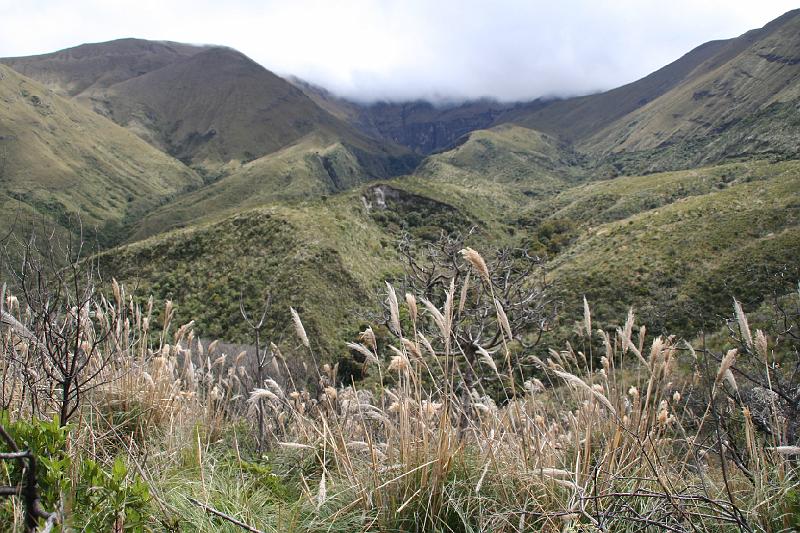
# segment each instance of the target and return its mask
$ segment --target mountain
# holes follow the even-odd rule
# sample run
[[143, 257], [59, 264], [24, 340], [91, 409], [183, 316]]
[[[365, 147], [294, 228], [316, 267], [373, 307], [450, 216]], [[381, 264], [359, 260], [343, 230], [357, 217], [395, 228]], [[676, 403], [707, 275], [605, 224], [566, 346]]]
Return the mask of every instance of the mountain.
[[733, 39], [712, 41], [699, 46], [674, 62], [639, 80], [609, 91], [580, 97], [505, 104], [489, 101], [467, 102], [459, 105], [437, 106], [428, 102], [384, 102], [361, 104], [336, 97], [323, 89], [299, 80], [292, 81], [321, 106], [370, 135], [392, 140], [424, 155], [448, 149], [467, 133], [501, 124], [510, 123], [546, 133], [574, 146], [610, 169], [601, 171], [607, 175], [676, 169], [746, 157], [753, 154], [779, 159], [795, 157], [800, 133], [800, 10], [793, 10], [760, 28]]
[[181, 192], [199, 185], [202, 181], [197, 174], [178, 161], [160, 152], [125, 129], [5, 66], [0, 65], [0, 197], [4, 212], [0, 226], [5, 230], [19, 216], [22, 222], [44, 217], [51, 224], [67, 226], [72, 215], [80, 214], [84, 228], [113, 226], [135, 217]]
[[577, 98], [521, 106], [500, 117], [499, 122], [512, 122], [546, 132], [574, 143], [578, 149], [599, 159], [612, 161], [619, 171], [635, 172], [682, 168], [757, 155], [781, 159], [797, 157], [800, 124], [800, 10], [793, 10], [764, 26], [733, 39], [709, 42], [693, 50], [675, 62], [638, 81], [604, 93]]
[[133, 232], [134, 238], [140, 238], [200, 221], [216, 220], [241, 210], [274, 203], [294, 203], [303, 199], [323, 197], [348, 190], [361, 184], [384, 177], [406, 173], [417, 164], [416, 157], [373, 140], [356, 136], [344, 140], [338, 133], [323, 130], [310, 133], [296, 142], [275, 152], [241, 165], [229, 166], [224, 176], [202, 188], [184, 195], [136, 222]]
[[209, 165], [224, 163], [234, 160], [249, 161], [275, 151], [294, 142], [317, 128], [342, 129], [349, 133], [342, 123], [317, 106], [300, 91], [240, 53], [226, 48], [212, 47], [190, 57], [156, 70], [111, 86], [97, 104], [99, 109], [117, 122], [137, 131], [168, 152], [185, 161]]
[[132, 131], [156, 147], [210, 175], [210, 179], [228, 173], [231, 163], [247, 163], [289, 146], [314, 133], [336, 136], [342, 143], [358, 145], [373, 158], [389, 158], [384, 164], [365, 169], [362, 179], [370, 179], [375, 171], [384, 176], [380, 169], [400, 173], [412, 170], [417, 160], [403, 147], [370, 139], [350, 125], [319, 107], [300, 90], [235, 50], [217, 46], [196, 47], [188, 45], [125, 39], [118, 41], [80, 46], [53, 54], [2, 60], [10, 65], [77, 98], [82, 103]]
[[387, 140], [409, 148], [419, 154], [426, 155], [449, 148], [465, 135], [473, 131], [490, 127], [501, 116], [516, 104], [502, 104], [488, 99], [446, 104], [435, 104], [427, 101], [359, 103], [335, 96], [325, 89], [297, 78], [288, 79], [321, 107], [370, 136]]
[[651, 167], [659, 168], [696, 166], [728, 159], [744, 159], [755, 156], [777, 159], [796, 158], [799, 152], [800, 126], [800, 10], [795, 10], [777, 19], [761, 29], [750, 32], [729, 42], [720, 53], [701, 64], [688, 79], [653, 101], [607, 126], [581, 143], [584, 150], [605, 155], [631, 153], [642, 156]]
[[[383, 278], [402, 278], [402, 259], [395, 244], [408, 235], [428, 243], [442, 233], [475, 230], [469, 245], [484, 251], [505, 245], [547, 257], [554, 295], [568, 308], [588, 296], [599, 319], [622, 316], [634, 304], [654, 327], [690, 336], [728, 308], [733, 295], [754, 306], [779, 275], [796, 281], [800, 213], [798, 89], [800, 19], [797, 10], [738, 38], [708, 43], [642, 80], [608, 92], [576, 98], [505, 105], [486, 101], [446, 107], [420, 102], [361, 104], [345, 100], [299, 80], [284, 81], [236, 51], [220, 47], [183, 47], [169, 43], [125, 42], [124, 47], [154, 46], [146, 62], [124, 54], [107, 79], [88, 66], [73, 87], [69, 75], [48, 83], [73, 101], [49, 92], [47, 98], [95, 120], [89, 129], [110, 128], [191, 175], [191, 171], [166, 154], [176, 155], [204, 174], [204, 184], [179, 193], [161, 205], [150, 194], [133, 220], [128, 209], [96, 216], [128, 221], [125, 245], [103, 252], [101, 263], [120, 280], [139, 283], [144, 291], [182, 303], [181, 319], [195, 318], [202, 333], [242, 341], [248, 336], [237, 311], [240, 294], [252, 308], [269, 290], [276, 308], [298, 307], [324, 354], [335, 357], [341, 340], [352, 338], [361, 315]], [[33, 137], [55, 127], [26, 120], [27, 134]], [[75, 102], [103, 113], [128, 129], [119, 127]], [[58, 71], [50, 57], [38, 73]], [[31, 69], [37, 60], [28, 58], [17, 67]], [[72, 139], [65, 125], [58, 134]], [[106, 196], [95, 187], [101, 205]]]
[[202, 51], [203, 47], [171, 42], [161, 42], [138, 39], [120, 39], [106, 43], [86, 44], [47, 54], [32, 56], [0, 59], [0, 63], [4, 63], [23, 75], [36, 80], [53, 90], [63, 95], [85, 99], [115, 84], [153, 71]]

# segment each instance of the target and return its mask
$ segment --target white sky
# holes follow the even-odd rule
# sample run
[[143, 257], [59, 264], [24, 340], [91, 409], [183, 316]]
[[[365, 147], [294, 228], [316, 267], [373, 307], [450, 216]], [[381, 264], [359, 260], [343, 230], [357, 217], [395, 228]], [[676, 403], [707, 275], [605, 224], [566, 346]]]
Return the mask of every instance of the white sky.
[[326, 87], [336, 93], [359, 100], [452, 99], [491, 97], [503, 100], [522, 100], [551, 95], [572, 95], [611, 88], [639, 78], [668, 63], [706, 41], [737, 36], [799, 6], [800, 0], [293, 0], [0, 0], [0, 57], [45, 53], [84, 43], [128, 37], [226, 45], [238, 49], [277, 74], [292, 74]]

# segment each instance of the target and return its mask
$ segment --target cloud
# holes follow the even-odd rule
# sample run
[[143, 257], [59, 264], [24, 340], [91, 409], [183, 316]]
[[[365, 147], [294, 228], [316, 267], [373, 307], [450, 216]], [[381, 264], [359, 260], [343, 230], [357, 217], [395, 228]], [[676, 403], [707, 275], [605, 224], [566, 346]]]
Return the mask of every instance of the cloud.
[[222, 3], [210, 0], [107, 0], [35, 1], [0, 0], [0, 56], [43, 53], [83, 43], [130, 37], [228, 45], [242, 51], [266, 67], [281, 74], [293, 74], [345, 96], [359, 100], [458, 99], [490, 97], [502, 100], [525, 100], [541, 96], [581, 94], [611, 88], [646, 75], [708, 40], [732, 37], [763, 24], [794, 7], [790, 1], [753, 2], [749, 0], [674, 0], [670, 2], [633, 0], [563, 0], [559, 2], [523, 0], [354, 0], [337, 2], [314, 0], [274, 1], [239, 0]]

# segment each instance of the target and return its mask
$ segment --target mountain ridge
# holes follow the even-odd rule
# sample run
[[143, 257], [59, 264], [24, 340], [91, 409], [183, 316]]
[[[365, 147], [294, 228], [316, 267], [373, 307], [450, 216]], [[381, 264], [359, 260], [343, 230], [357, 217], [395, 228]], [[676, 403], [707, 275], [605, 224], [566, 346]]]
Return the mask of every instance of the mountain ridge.
[[[323, 339], [343, 339], [353, 332], [354, 309], [338, 310], [335, 320], [324, 312], [344, 289], [364, 297], [382, 279], [400, 276], [394, 243], [408, 235], [428, 244], [443, 232], [477, 230], [475, 246], [521, 248], [551, 259], [565, 303], [587, 293], [611, 303], [597, 313], [617, 315], [613, 302], [640, 303], [677, 296], [684, 304], [693, 292], [712, 301], [707, 309], [722, 310], [720, 295], [730, 296], [706, 271], [721, 279], [746, 279], [749, 265], [736, 263], [739, 252], [769, 268], [797, 272], [784, 261], [797, 251], [800, 102], [797, 70], [800, 66], [800, 11], [796, 11], [740, 37], [707, 43], [641, 80], [607, 92], [570, 99], [506, 105], [483, 101], [444, 108], [417, 102], [361, 106], [294, 79], [292, 85], [234, 50], [211, 46], [182, 57], [170, 54], [166, 65], [100, 88], [92, 75], [91, 105], [135, 132], [174, 156], [202, 171], [205, 182], [145, 211], [128, 225], [125, 245], [105, 252], [104, 261], [122, 281], [143, 270], [144, 287], [162, 298], [186, 298], [201, 327], [216, 335], [241, 334], [233, 291], [245, 286], [253, 295], [262, 293], [265, 276], [275, 268], [280, 304], [299, 306], [318, 290], [324, 305], [309, 305], [308, 321]], [[664, 325], [695, 327], [685, 310], [668, 306], [646, 310]], [[268, 132], [258, 111], [274, 103]], [[746, 296], [754, 298], [767, 282], [759, 277]], [[692, 250], [681, 250], [680, 239], [691, 231]], [[250, 137], [240, 139], [226, 131], [227, 123]], [[713, 253], [703, 254], [701, 242], [713, 243]], [[274, 83], [267, 96], [253, 94]], [[163, 265], [153, 259], [161, 255], [170, 257]], [[203, 302], [214, 302], [220, 309], [203, 307]], [[71, 103], [88, 101], [79, 94]], [[358, 303], [348, 295], [347, 307]], [[660, 312], [676, 314], [662, 320]]]

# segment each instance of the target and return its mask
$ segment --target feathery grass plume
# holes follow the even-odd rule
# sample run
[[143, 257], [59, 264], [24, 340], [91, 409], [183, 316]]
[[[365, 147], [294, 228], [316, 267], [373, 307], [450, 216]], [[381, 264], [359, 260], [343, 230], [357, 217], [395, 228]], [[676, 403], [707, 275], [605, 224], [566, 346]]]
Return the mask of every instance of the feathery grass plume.
[[754, 342], [757, 354], [765, 361], [768, 361], [768, 340], [766, 336], [762, 330], [758, 329], [757, 328]]
[[431, 344], [429, 340], [420, 332], [418, 332], [417, 335], [418, 340], [420, 341], [427, 351], [432, 357], [436, 357], [436, 353]]
[[364, 331], [359, 333], [359, 339], [363, 342], [367, 344], [372, 350], [377, 352], [377, 344], [376, 337], [373, 330], [369, 325]]
[[0, 311], [0, 323], [9, 327], [17, 333], [21, 337], [33, 344], [38, 344], [38, 341], [32, 332], [10, 314], [5, 311]]
[[290, 311], [297, 336], [305, 347], [310, 348], [310, 343], [308, 338], [304, 327], [297, 311], [292, 307], [290, 307]]
[[307, 450], [311, 450], [315, 449], [314, 446], [309, 445], [300, 443], [292, 442], [278, 442], [278, 445], [284, 448], [290, 449]]
[[560, 368], [565, 368], [565, 363], [560, 354], [557, 350], [550, 348], [548, 351], [550, 355], [550, 359], [548, 359], [548, 363], [552, 361], [552, 362], [557, 364]]
[[640, 354], [643, 352], [647, 329], [645, 325], [642, 325], [639, 330], [638, 337], [638, 349]]
[[216, 339], [209, 345], [208, 350], [209, 355], [213, 354], [216, 350], [219, 344], [219, 340], [217, 339]]
[[482, 471], [482, 473], [475, 487], [474, 491], [476, 495], [479, 494], [483, 484], [484, 480], [485, 477], [488, 471], [490, 465], [489, 461], [487, 461]]
[[477, 346], [476, 352], [479, 354], [481, 360], [488, 366], [496, 373], [498, 372], [497, 366], [491, 355], [487, 350], [480, 346]]
[[472, 266], [478, 273], [481, 278], [489, 285], [491, 285], [491, 280], [488, 268], [482, 256], [476, 251], [470, 247], [466, 247], [460, 251], [462, 255]]
[[387, 371], [397, 371], [398, 373], [407, 371], [410, 367], [408, 359], [403, 353], [394, 346], [389, 346], [397, 355], [391, 357], [389, 366]]
[[270, 378], [266, 378], [265, 383], [266, 387], [271, 391], [278, 397], [282, 399], [286, 396], [283, 390], [277, 382]]
[[458, 312], [459, 315], [463, 314], [465, 307], [469, 289], [470, 283], [471, 273], [472, 272], [468, 270], [464, 279], [460, 293], [460, 297], [459, 301]]
[[405, 296], [406, 304], [408, 308], [410, 317], [413, 323], [417, 322], [418, 315], [418, 311], [416, 297], [410, 293], [406, 293]]
[[494, 302], [499, 323], [506, 336], [508, 341], [510, 341], [514, 338], [508, 318], [499, 300], [495, 298]]
[[524, 382], [523, 387], [528, 394], [532, 395], [544, 392], [546, 389], [543, 383], [538, 378], [534, 378], [528, 380]]
[[444, 315], [446, 327], [448, 334], [452, 332], [453, 317], [454, 303], [454, 297], [455, 289], [454, 278], [451, 278], [450, 283], [449, 289], [446, 294], [446, 299], [444, 307]]
[[393, 333], [399, 336], [402, 334], [400, 323], [398, 298], [395, 290], [391, 284], [387, 281], [385, 282], [387, 289], [387, 301], [390, 313], [390, 319], [389, 326]]
[[447, 342], [450, 336], [450, 333], [447, 326], [447, 322], [443, 314], [431, 302], [424, 298], [421, 298], [422, 303], [433, 317], [436, 324], [439, 329], [443, 339]]
[[333, 387], [329, 386], [324, 388], [323, 392], [326, 398], [330, 401], [334, 401], [336, 400], [338, 396], [338, 391]]
[[118, 282], [115, 278], [112, 278], [112, 291], [114, 295], [115, 301], [119, 307], [124, 305], [121, 288]]
[[583, 300], [584, 322], [583, 326], [586, 333], [587, 337], [591, 338], [592, 335], [591, 314], [588, 302], [584, 294]]
[[665, 426], [669, 417], [668, 404], [666, 400], [662, 400], [659, 404], [656, 419], [660, 426]]
[[317, 500], [317, 509], [321, 508], [321, 507], [325, 502], [327, 498], [327, 493], [326, 472], [323, 470], [318, 489]]
[[554, 478], [571, 478], [574, 476], [574, 472], [567, 471], [562, 469], [552, 468], [539, 468], [535, 472], [543, 476]]
[[413, 356], [415, 360], [422, 360], [422, 355], [417, 344], [410, 340], [402, 336], [401, 341], [405, 349]]
[[605, 353], [607, 359], [613, 356], [613, 348], [612, 350], [610, 335], [603, 330], [599, 328], [597, 331], [603, 340]]
[[746, 315], [743, 310], [740, 302], [734, 299], [734, 309], [740, 332], [744, 340], [747, 347], [752, 350], [753, 348], [753, 339]]
[[625, 324], [623, 328], [620, 336], [623, 342], [623, 352], [627, 352], [629, 349], [629, 347], [633, 347], [632, 338], [633, 326], [634, 328], [635, 315], [632, 307], [629, 308]]
[[271, 352], [276, 358], [282, 360], [280, 361], [285, 361], [285, 359], [278, 346], [272, 342], [270, 344], [270, 350]]
[[649, 358], [649, 362], [650, 368], [654, 370], [657, 364], [661, 362], [665, 344], [664, 338], [660, 336], [654, 339], [652, 343]]
[[250, 394], [248, 402], [255, 403], [261, 400], [266, 400], [275, 402], [279, 402], [280, 398], [270, 390], [261, 388], [255, 388]]
[[734, 392], [738, 392], [738, 388], [733, 372], [729, 369], [724, 373], [724, 378], [725, 380]]
[[738, 352], [737, 349], [730, 349], [726, 354], [721, 361], [719, 369], [717, 374], [715, 378], [715, 386], [719, 384], [725, 376], [726, 372], [735, 364], [736, 356]]
[[553, 372], [564, 380], [589, 393], [593, 396], [611, 412], [616, 417], [617, 413], [612, 403], [608, 399], [607, 397], [590, 386], [578, 377], [572, 374], [554, 369]]
[[346, 346], [351, 349], [356, 351], [365, 356], [367, 362], [377, 364], [378, 360], [372, 351], [370, 351], [367, 347], [360, 343], [346, 342]]
[[784, 455], [800, 455], [800, 446], [790, 446], [779, 446], [771, 448], [772, 449], [779, 454]]

